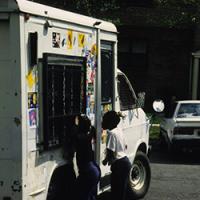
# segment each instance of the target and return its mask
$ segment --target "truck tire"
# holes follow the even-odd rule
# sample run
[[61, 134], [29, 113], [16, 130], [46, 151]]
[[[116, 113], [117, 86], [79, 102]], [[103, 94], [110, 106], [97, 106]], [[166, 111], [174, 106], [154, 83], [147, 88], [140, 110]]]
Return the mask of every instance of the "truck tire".
[[146, 154], [140, 151], [137, 152], [137, 153], [129, 174], [128, 187], [128, 199], [130, 200], [143, 198], [147, 192], [149, 188], [151, 176], [151, 172], [149, 160]]

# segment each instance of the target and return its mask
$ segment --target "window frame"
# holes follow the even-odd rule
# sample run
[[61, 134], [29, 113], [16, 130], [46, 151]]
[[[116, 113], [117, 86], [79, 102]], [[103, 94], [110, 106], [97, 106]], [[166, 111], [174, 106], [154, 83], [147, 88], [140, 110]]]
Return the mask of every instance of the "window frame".
[[[54, 148], [60, 147], [62, 144], [63, 136], [67, 134], [66, 132], [69, 132], [74, 118], [77, 114], [86, 114], [86, 57], [72, 56], [64, 55], [48, 53], [44, 53], [42, 59], [40, 59], [41, 64], [38, 66], [40, 67], [39, 72], [39, 82], [40, 94], [39, 96], [40, 108], [39, 112], [40, 118], [39, 130], [40, 129], [38, 145], [42, 150], [48, 150]], [[48, 101], [49, 97], [48, 88], [50, 83], [48, 83], [48, 75], [53, 72], [48, 72], [50, 65], [56, 65], [53, 67], [63, 67], [61, 74], [66, 77], [71, 75], [68, 71], [73, 70], [73, 66], [80, 74], [80, 83], [85, 83], [82, 85], [80, 84], [80, 87], [83, 87], [82, 92], [80, 90], [80, 98], [78, 102], [80, 103], [80, 108], [78, 113], [68, 112], [68, 113], [64, 111], [68, 107], [64, 107], [65, 102], [66, 98], [61, 100], [63, 104], [63, 112], [62, 116], [55, 116], [58, 114], [50, 116], [49, 110], [50, 102]], [[50, 118], [52, 118], [52, 123], [57, 123], [54, 121], [56, 117], [58, 117], [60, 121], [57, 124], [61, 123], [63, 132], [57, 133], [55, 129], [55, 135], [53, 134], [53, 130], [50, 130]], [[67, 80], [62, 86], [62, 92], [58, 95], [63, 95], [62, 97], [66, 95], [67, 89], [64, 85], [67, 85]], [[76, 80], [74, 73], [72, 78], [74, 82]], [[69, 68], [67, 72], [65, 70], [68, 66]], [[74, 99], [70, 99], [70, 103]], [[73, 82], [72, 85], [73, 87]]]
[[[102, 105], [107, 104], [112, 104], [113, 106], [114, 99], [113, 101], [114, 97], [114, 42], [103, 40], [101, 40], [101, 83], [102, 81], [101, 90], [101, 101]], [[111, 59], [112, 65], [110, 70], [112, 74], [111, 75], [112, 78], [110, 82], [111, 88], [111, 97], [110, 95], [111, 100], [102, 100], [104, 99], [103, 97], [103, 93], [104, 95], [103, 89], [105, 89], [103, 84], [103, 72], [102, 57], [102, 53], [104, 52], [111, 53]]]

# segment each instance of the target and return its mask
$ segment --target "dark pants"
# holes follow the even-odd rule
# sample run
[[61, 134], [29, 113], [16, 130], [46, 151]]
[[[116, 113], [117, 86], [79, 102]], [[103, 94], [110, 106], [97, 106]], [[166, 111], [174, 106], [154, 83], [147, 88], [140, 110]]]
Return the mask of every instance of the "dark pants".
[[100, 168], [93, 162], [89, 162], [88, 164], [79, 168], [79, 175], [76, 180], [75, 187], [75, 194], [76, 200], [95, 200], [96, 198], [96, 193], [97, 185], [100, 179]]
[[127, 187], [129, 172], [131, 168], [131, 164], [128, 158], [126, 157], [117, 160], [112, 164], [111, 169], [112, 172], [111, 177], [111, 199], [114, 200], [125, 200], [126, 197]]

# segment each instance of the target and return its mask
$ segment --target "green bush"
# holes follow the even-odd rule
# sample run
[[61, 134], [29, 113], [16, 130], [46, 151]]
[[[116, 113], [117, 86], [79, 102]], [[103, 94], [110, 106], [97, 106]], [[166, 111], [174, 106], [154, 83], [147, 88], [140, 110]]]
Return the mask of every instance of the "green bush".
[[158, 139], [160, 134], [160, 126], [151, 126], [150, 129], [150, 137], [149, 135], [150, 139]]
[[150, 129], [150, 139], [158, 139], [160, 134], [160, 123], [162, 119], [160, 119], [162, 118], [158, 116], [150, 113], [147, 113], [147, 117], [151, 118], [150, 119], [151, 126]]

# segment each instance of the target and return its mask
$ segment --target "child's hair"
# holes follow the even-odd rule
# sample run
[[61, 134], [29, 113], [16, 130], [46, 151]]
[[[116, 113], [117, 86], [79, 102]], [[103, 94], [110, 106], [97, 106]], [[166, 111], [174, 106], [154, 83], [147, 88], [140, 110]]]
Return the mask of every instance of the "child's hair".
[[80, 132], [84, 133], [88, 133], [89, 132], [91, 127], [91, 123], [90, 119], [86, 116], [85, 115], [83, 116], [84, 115], [79, 115], [78, 118], [78, 127]]
[[103, 117], [102, 126], [103, 129], [107, 129], [111, 130], [115, 128], [116, 128], [120, 121], [120, 117], [121, 117], [120, 113], [118, 113], [114, 111], [109, 111], [105, 113]]

